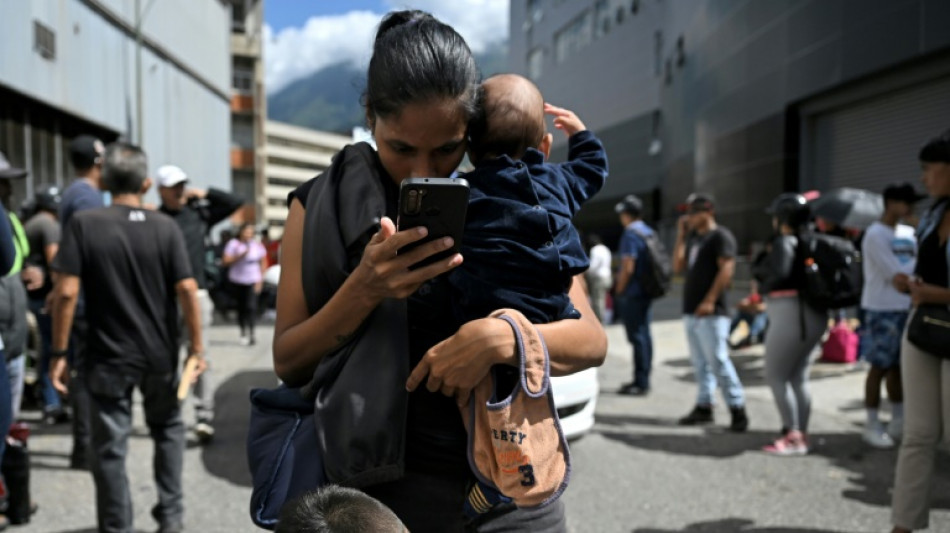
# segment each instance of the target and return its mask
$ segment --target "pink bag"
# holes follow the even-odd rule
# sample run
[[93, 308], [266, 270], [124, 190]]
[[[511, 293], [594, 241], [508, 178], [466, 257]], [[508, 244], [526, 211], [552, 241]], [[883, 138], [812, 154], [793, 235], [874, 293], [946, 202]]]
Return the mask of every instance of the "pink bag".
[[822, 346], [822, 354], [820, 361], [825, 362], [850, 364], [856, 362], [858, 356], [859, 342], [859, 335], [853, 331], [846, 322], [842, 320], [838, 320], [830, 331], [828, 337]]

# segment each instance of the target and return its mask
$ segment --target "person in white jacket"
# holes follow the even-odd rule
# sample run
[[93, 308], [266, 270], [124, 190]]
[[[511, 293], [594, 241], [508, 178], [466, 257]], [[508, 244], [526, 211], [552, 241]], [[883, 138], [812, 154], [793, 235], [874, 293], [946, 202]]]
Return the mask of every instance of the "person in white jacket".
[[606, 323], [606, 296], [613, 283], [612, 270], [612, 252], [603, 242], [600, 236], [596, 234], [592, 234], [587, 238], [591, 246], [589, 253], [590, 259], [590, 266], [586, 274], [586, 279], [593, 309], [596, 316], [602, 323]]

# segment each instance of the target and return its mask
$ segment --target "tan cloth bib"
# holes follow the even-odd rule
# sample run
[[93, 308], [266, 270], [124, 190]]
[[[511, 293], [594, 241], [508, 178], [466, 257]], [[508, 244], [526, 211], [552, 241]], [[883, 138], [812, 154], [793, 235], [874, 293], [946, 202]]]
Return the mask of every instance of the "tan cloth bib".
[[550, 364], [547, 349], [539, 331], [520, 312], [510, 309], [501, 309], [491, 314], [509, 323], [514, 331], [520, 364], [518, 380], [509, 396], [496, 398], [496, 378], [494, 370], [476, 386], [467, 405], [461, 408], [464, 423], [469, 435], [468, 457], [471, 468], [478, 479], [512, 499], [518, 507], [531, 507], [542, 506], [555, 501], [567, 487], [570, 475], [570, 453], [557, 416], [550, 384]]

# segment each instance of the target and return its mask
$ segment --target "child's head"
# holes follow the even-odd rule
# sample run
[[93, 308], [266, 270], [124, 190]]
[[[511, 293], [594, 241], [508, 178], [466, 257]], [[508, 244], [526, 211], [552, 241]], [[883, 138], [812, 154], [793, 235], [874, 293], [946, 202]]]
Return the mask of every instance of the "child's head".
[[500, 74], [489, 78], [482, 83], [479, 101], [479, 111], [471, 123], [469, 132], [470, 138], [469, 156], [472, 162], [477, 164], [480, 160], [506, 155], [514, 159], [520, 159], [528, 148], [536, 148], [547, 156], [551, 146], [551, 136], [546, 133], [544, 105], [544, 100], [538, 88], [529, 80], [521, 76], [512, 74]]
[[377, 500], [358, 490], [332, 485], [328, 485], [307, 493], [285, 504], [281, 511], [276, 529], [276, 533], [355, 533], [368, 532], [391, 533], [403, 533], [407, 530], [398, 517], [387, 507]]

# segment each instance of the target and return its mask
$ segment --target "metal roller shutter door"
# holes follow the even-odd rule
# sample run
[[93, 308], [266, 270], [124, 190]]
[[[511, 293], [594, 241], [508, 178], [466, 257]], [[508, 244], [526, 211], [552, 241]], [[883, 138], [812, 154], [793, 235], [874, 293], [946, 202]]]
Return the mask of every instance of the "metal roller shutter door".
[[812, 157], [815, 183], [824, 190], [839, 187], [853, 187], [879, 191], [889, 183], [897, 181], [919, 181], [920, 169], [917, 155], [924, 142], [950, 127], [950, 77], [944, 77], [930, 82], [902, 89], [816, 115], [813, 124]]

